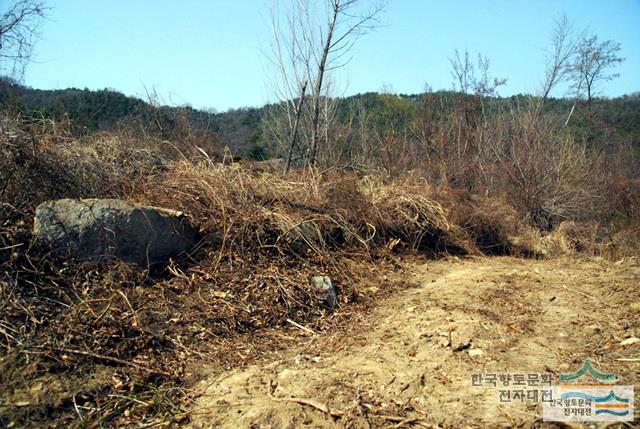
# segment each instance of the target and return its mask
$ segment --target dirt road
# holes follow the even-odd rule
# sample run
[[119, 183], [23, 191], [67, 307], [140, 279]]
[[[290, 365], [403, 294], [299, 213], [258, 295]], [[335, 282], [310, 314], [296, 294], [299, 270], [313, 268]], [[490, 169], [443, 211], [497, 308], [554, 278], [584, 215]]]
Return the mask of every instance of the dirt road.
[[372, 312], [345, 330], [326, 335], [304, 336], [304, 331], [297, 331], [301, 338], [295, 346], [248, 367], [212, 375], [197, 386], [201, 395], [192, 411], [194, 428], [399, 427], [425, 427], [528, 426], [541, 423], [541, 405], [532, 400], [499, 400], [499, 388], [472, 386], [472, 374], [536, 374], [556, 380], [559, 373], [576, 371], [588, 357], [597, 368], [618, 374], [620, 383], [638, 385], [640, 378], [640, 344], [629, 338], [640, 337], [640, 265], [635, 258], [614, 263], [598, 260], [555, 259], [549, 260], [528, 260], [503, 257], [409, 262], [396, 274], [417, 285], [381, 301]]

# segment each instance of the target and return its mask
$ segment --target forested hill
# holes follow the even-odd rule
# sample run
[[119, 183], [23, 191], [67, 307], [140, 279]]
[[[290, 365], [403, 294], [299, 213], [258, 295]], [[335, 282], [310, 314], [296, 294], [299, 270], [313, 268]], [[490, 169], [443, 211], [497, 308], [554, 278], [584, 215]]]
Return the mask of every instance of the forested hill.
[[[6, 79], [0, 79], [0, 106], [26, 117], [43, 118], [69, 122], [74, 133], [80, 134], [98, 131], [121, 130], [125, 129], [154, 134], [167, 139], [176, 138], [188, 127], [192, 132], [210, 136], [220, 148], [226, 147], [239, 156], [260, 159], [276, 155], [271, 143], [262, 135], [262, 119], [277, 106], [233, 109], [218, 114], [186, 107], [155, 106], [138, 98], [130, 97], [111, 89], [94, 91], [86, 89], [42, 90], [29, 88]], [[365, 117], [367, 126], [375, 128], [411, 128], [416, 118], [428, 114], [433, 121], [458, 109], [474, 106], [474, 97], [445, 91], [432, 93], [409, 95], [391, 95], [371, 92], [339, 99], [336, 108], [336, 119], [339, 126], [362, 126]], [[578, 103], [568, 127], [582, 140], [597, 144], [631, 144], [640, 148], [640, 92], [612, 99], [596, 98], [590, 108], [583, 102]], [[503, 98], [483, 99], [481, 103], [490, 112], [503, 114], [530, 104], [533, 97], [522, 95]], [[545, 102], [544, 113], [564, 122], [571, 110], [573, 99], [550, 99]]]
[[0, 79], [0, 105], [26, 117], [45, 118], [60, 121], [69, 119], [75, 133], [84, 133], [127, 129], [136, 132], [150, 133], [168, 139], [175, 138], [188, 126], [198, 133], [211, 134], [219, 144], [226, 145], [234, 152], [249, 155], [259, 136], [260, 109], [250, 108], [233, 110], [218, 114], [197, 110], [187, 106], [181, 107], [156, 106], [139, 98], [129, 97], [112, 89], [94, 90], [72, 88], [61, 90], [42, 90], [29, 88], [5, 79]]

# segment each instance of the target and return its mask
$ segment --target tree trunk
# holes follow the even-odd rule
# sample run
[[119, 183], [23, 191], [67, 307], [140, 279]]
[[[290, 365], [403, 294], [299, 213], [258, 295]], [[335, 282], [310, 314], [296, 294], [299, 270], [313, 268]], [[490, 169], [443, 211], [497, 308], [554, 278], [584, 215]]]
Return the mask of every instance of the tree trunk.
[[580, 96], [581, 87], [582, 85], [582, 81], [579, 81], [574, 100], [572, 107], [566, 120], [562, 128], [566, 128], [574, 112], [575, 108]]
[[333, 3], [333, 15], [329, 25], [329, 27], [323, 50], [322, 56], [318, 68], [313, 96], [314, 100], [313, 112], [312, 116], [311, 143], [309, 165], [314, 165], [316, 160], [317, 152], [319, 123], [320, 99], [323, 81], [328, 55], [331, 49], [333, 35], [335, 26], [340, 8], [340, 0], [335, 0]]
[[577, 99], [575, 99], [571, 109], [567, 118], [563, 126], [564, 129], [568, 124], [576, 107]]
[[284, 172], [285, 176], [289, 172], [292, 158], [292, 154], [295, 144], [297, 138], [299, 122], [302, 110], [307, 84], [306, 80], [302, 86], [299, 99], [296, 107], [294, 124], [291, 135], [289, 145], [288, 151], [287, 160]]

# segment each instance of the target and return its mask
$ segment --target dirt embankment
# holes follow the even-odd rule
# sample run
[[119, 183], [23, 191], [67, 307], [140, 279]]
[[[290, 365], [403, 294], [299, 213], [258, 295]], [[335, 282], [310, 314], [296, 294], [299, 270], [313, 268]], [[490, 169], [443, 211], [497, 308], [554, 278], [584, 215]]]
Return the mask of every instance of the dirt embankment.
[[614, 263], [598, 260], [557, 259], [551, 260], [529, 260], [501, 257], [491, 258], [450, 259], [436, 262], [410, 261], [396, 275], [412, 281], [416, 285], [381, 301], [374, 311], [361, 317], [347, 329], [320, 336], [293, 328], [290, 334], [301, 336], [295, 346], [273, 354], [248, 367], [215, 373], [197, 386], [201, 395], [191, 411], [193, 428], [398, 427], [419, 427], [532, 426], [543, 425], [541, 406], [532, 401], [499, 402], [496, 389], [472, 387], [471, 374], [503, 373], [548, 374], [556, 381], [559, 373], [576, 371], [588, 357], [598, 368], [617, 374], [621, 383], [638, 385], [640, 378], [640, 344], [620, 344], [626, 339], [640, 336], [640, 266], [637, 259], [627, 259]]

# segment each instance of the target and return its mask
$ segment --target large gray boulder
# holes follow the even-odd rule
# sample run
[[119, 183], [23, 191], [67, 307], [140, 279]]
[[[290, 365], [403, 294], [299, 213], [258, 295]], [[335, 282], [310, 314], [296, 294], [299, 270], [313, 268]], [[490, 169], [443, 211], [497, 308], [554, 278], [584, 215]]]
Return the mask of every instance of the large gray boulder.
[[191, 224], [181, 212], [149, 206], [145, 206], [115, 199], [62, 199], [45, 202], [37, 207], [34, 222], [34, 235], [37, 242], [50, 248], [57, 253], [68, 255], [78, 260], [101, 262], [115, 258], [145, 266], [166, 262], [170, 258], [190, 250], [199, 241], [199, 230]]

